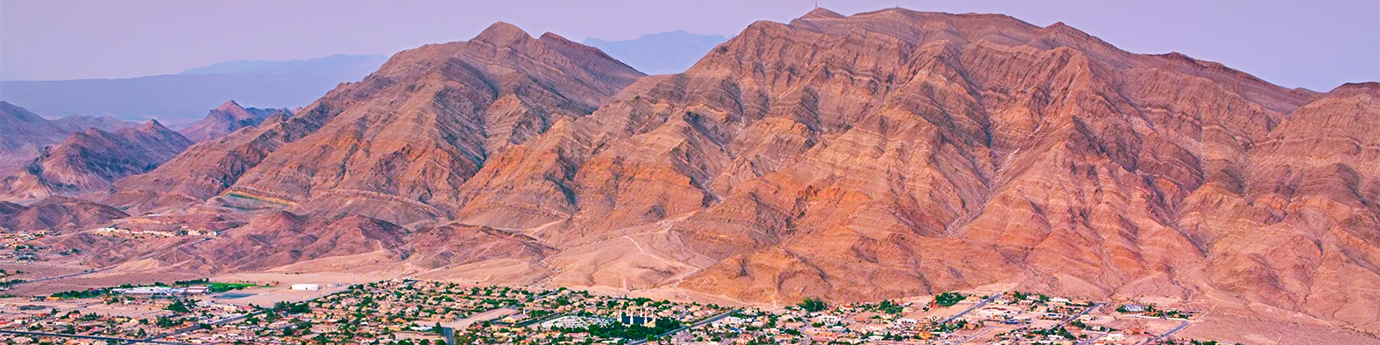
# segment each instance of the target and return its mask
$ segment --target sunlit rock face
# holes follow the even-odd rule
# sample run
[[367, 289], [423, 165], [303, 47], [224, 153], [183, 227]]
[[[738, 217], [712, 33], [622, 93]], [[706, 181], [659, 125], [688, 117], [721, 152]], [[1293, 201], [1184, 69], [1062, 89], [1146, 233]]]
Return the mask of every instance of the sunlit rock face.
[[[1002, 15], [956, 15], [891, 9], [849, 17], [819, 9], [787, 24], [760, 21], [713, 50], [685, 73], [646, 77], [596, 50], [547, 34], [537, 38], [501, 22], [470, 41], [431, 45], [400, 53], [362, 82], [345, 84], [295, 115], [270, 118], [257, 127], [198, 144], [152, 172], [120, 180], [105, 200], [138, 211], [168, 209], [174, 205], [223, 205], [232, 197], [276, 206], [237, 230], [232, 241], [213, 241], [166, 261], [196, 259], [215, 270], [257, 269], [372, 253], [403, 268], [504, 281], [642, 288], [681, 288], [748, 301], [790, 303], [811, 295], [836, 300], [876, 300], [1005, 282], [1030, 290], [1093, 298], [1148, 294], [1196, 299], [1211, 293], [1371, 328], [1376, 326], [1380, 280], [1380, 200], [1377, 89], [1375, 83], [1344, 86], [1327, 93], [1285, 89], [1222, 65], [1177, 54], [1131, 54], [1061, 23], [1042, 28]], [[295, 250], [259, 244], [285, 241]]]

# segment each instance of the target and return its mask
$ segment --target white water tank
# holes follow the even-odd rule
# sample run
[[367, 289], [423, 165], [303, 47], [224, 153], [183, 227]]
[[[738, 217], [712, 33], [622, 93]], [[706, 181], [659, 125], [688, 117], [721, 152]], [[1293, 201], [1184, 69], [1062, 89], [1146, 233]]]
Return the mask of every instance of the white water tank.
[[291, 290], [310, 291], [316, 291], [320, 289], [320, 286], [317, 284], [291, 284]]

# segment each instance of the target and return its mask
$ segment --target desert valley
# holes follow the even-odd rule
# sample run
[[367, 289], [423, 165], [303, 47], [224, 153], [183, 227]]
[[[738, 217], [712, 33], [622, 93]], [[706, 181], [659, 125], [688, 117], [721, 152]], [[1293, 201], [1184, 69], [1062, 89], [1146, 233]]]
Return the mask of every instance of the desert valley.
[[[713, 49], [682, 73], [647, 75], [597, 49], [549, 32], [537, 35], [499, 21], [468, 41], [431, 44], [400, 52], [362, 80], [342, 84], [301, 109], [260, 109], [228, 101], [198, 122], [174, 130], [153, 119], [141, 124], [85, 115], [47, 120], [17, 105], [0, 102], [0, 283], [4, 285], [0, 329], [50, 334], [56, 342], [62, 329], [30, 328], [100, 304], [154, 305], [134, 318], [175, 312], [180, 300], [112, 297], [120, 284], [181, 286], [233, 286], [263, 293], [230, 306], [200, 305], [219, 316], [159, 326], [160, 333], [206, 324], [205, 338], [227, 343], [407, 343], [447, 339], [473, 343], [874, 343], [1280, 343], [1299, 344], [1380, 343], [1380, 135], [1380, 82], [1350, 83], [1325, 91], [1281, 87], [1228, 66], [1180, 54], [1134, 54], [1061, 22], [1041, 27], [1004, 15], [925, 12], [896, 8], [844, 16], [821, 7], [787, 23], [757, 21]], [[335, 306], [383, 303], [373, 327], [400, 310], [399, 336], [387, 339], [345, 325]], [[216, 331], [282, 313], [272, 336], [212, 337]], [[98, 343], [139, 340], [130, 328], [89, 339]], [[294, 292], [291, 284], [323, 285], [321, 293]], [[429, 305], [454, 312], [415, 314]], [[193, 342], [170, 335], [144, 341]], [[617, 320], [632, 315], [658, 315], [636, 322]], [[417, 300], [387, 293], [415, 290]]]

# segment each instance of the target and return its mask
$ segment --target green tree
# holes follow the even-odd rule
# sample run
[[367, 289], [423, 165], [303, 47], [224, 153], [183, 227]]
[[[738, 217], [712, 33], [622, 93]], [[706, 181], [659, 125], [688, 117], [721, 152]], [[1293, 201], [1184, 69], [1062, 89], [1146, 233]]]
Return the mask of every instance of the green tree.
[[966, 298], [963, 294], [955, 292], [945, 292], [935, 297], [934, 303], [940, 306], [949, 307], [954, 305], [960, 302]]
[[178, 313], [186, 313], [190, 311], [186, 304], [181, 300], [177, 300], [164, 309]]
[[817, 312], [822, 311], [828, 308], [828, 304], [820, 299], [812, 298], [805, 298], [799, 305], [802, 309], [808, 312]]

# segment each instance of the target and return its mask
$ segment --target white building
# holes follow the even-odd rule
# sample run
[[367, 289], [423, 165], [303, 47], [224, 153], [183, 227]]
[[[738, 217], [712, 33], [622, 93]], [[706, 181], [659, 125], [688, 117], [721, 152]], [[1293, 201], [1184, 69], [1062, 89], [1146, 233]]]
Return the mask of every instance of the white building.
[[150, 286], [148, 287], [118, 288], [111, 290], [117, 293], [135, 295], [179, 295], [184, 293], [185, 289], [181, 288]]
[[728, 326], [740, 326], [746, 323], [744, 319], [733, 316], [729, 316], [712, 323], [716, 326], [721, 326], [719, 327]]
[[840, 317], [832, 315], [823, 315], [816, 317], [814, 321], [825, 324], [832, 324], [841, 321]]
[[547, 321], [540, 324], [542, 328], [549, 329], [556, 328], [579, 329], [587, 328], [593, 325], [606, 325], [610, 321], [602, 319], [576, 316], [564, 316], [562, 317]]
[[291, 284], [291, 290], [306, 291], [316, 291], [320, 289], [319, 284]]

